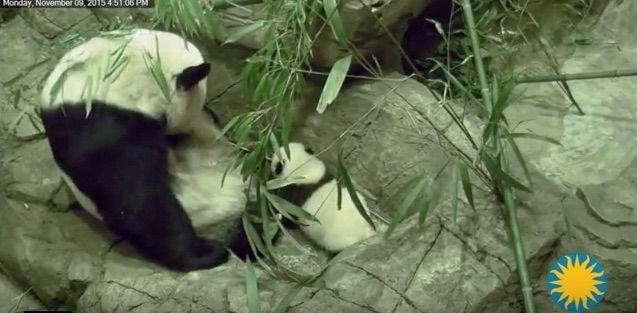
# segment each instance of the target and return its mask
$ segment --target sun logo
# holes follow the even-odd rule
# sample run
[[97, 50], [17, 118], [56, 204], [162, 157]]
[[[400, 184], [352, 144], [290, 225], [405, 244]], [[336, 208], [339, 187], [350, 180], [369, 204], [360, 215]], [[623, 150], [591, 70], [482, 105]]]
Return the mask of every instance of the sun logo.
[[582, 252], [574, 252], [559, 258], [552, 264], [547, 276], [547, 282], [552, 301], [568, 312], [583, 312], [594, 308], [604, 297], [606, 290], [606, 277], [602, 265], [594, 257]]

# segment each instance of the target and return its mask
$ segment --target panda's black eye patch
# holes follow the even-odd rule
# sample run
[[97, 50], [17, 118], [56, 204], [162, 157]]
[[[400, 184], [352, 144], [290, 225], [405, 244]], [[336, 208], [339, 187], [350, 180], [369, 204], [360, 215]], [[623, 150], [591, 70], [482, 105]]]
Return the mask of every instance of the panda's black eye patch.
[[306, 152], [309, 154], [314, 154], [314, 150], [308, 147], [306, 147], [305, 149], [305, 153]]
[[283, 165], [282, 162], [277, 162], [275, 166], [274, 174], [276, 175], [280, 175], [281, 174], [283, 169]]

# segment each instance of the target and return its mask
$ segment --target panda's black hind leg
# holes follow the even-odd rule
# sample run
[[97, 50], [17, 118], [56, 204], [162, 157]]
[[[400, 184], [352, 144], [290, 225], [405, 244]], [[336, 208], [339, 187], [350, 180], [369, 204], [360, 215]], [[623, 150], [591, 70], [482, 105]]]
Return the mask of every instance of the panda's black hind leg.
[[51, 110], [42, 110], [41, 115], [56, 162], [82, 192], [96, 204], [107, 227], [114, 233], [125, 238], [144, 256], [170, 269], [184, 271], [212, 268], [227, 261], [229, 254], [225, 248], [216, 242], [205, 240], [197, 235], [189, 218], [171, 189], [168, 171], [168, 146], [163, 123], [138, 113], [122, 110], [94, 100], [91, 114], [87, 117], [84, 105], [68, 106]]

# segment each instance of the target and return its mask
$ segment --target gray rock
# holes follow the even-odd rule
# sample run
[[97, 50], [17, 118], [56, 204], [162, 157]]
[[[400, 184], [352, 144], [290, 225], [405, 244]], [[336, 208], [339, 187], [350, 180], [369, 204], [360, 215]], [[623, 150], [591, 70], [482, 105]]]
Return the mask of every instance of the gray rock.
[[[393, 40], [400, 41], [407, 27], [407, 22], [425, 8], [432, 1], [428, 0], [347, 0], [339, 2], [339, 12], [346, 38], [357, 48], [359, 53], [371, 61], [373, 56], [383, 65], [388, 64], [389, 68], [397, 69], [400, 64], [400, 53], [393, 49], [386, 49], [393, 46]], [[324, 27], [324, 19], [318, 19], [310, 31], [316, 33], [320, 30], [313, 49], [312, 63], [320, 68], [330, 68], [334, 62], [343, 57], [349, 53], [339, 43], [329, 27]], [[223, 29], [220, 41], [224, 41], [245, 26], [266, 18], [264, 7], [260, 3], [239, 8], [230, 8], [220, 13], [219, 27]], [[245, 36], [239, 39], [237, 43], [249, 48], [258, 49], [264, 46], [265, 36], [268, 27], [263, 28]], [[388, 30], [394, 38], [387, 35]]]
[[[634, 288], [637, 274], [637, 200], [633, 195], [635, 187], [637, 164], [637, 129], [634, 125], [637, 98], [633, 91], [637, 86], [637, 79], [633, 77], [570, 81], [569, 86], [576, 100], [586, 114], [580, 116], [554, 83], [545, 83], [522, 86], [517, 92], [533, 98], [511, 106], [507, 113], [512, 125], [525, 120], [518, 131], [526, 131], [551, 137], [562, 142], [561, 147], [540, 141], [520, 140], [519, 145], [531, 163], [564, 191], [566, 197], [562, 205], [568, 227], [567, 234], [556, 252], [585, 251], [595, 256], [605, 267], [608, 278], [608, 290], [605, 300], [595, 310], [601, 312], [637, 312], [637, 293]], [[633, 35], [635, 30], [634, 17], [637, 12], [637, 5], [634, 1], [609, 4], [592, 29], [586, 28], [586, 37], [594, 44], [575, 47], [574, 52], [563, 60], [562, 73], [573, 73], [606, 71], [636, 67], [637, 43]]]
[[[436, 176], [453, 156], [452, 144], [469, 156], [476, 155], [469, 142], [441, 105], [426, 88], [415, 80], [396, 73], [386, 75], [385, 80], [356, 82], [342, 91], [337, 100], [329, 106], [326, 112], [319, 114], [314, 111], [315, 103], [311, 102], [306, 104], [305, 110], [310, 112], [298, 127], [293, 139], [308, 143], [326, 163], [335, 169], [338, 156], [338, 148], [342, 148], [348, 169], [360, 184], [370, 192], [380, 198], [381, 207], [396, 208], [401, 200], [391, 196], [404, 189], [405, 183], [417, 176]], [[472, 117], [465, 116], [465, 124], [475, 140], [479, 140], [479, 121]], [[436, 198], [443, 197], [444, 191], [436, 192]], [[442, 176], [439, 186], [445, 184], [446, 176]], [[459, 113], [462, 109], [452, 107]]]
[[26, 310], [30, 310], [42, 308], [45, 306], [34, 296], [30, 289], [24, 290], [17, 285], [7, 277], [0, 272], [0, 312], [20, 312]]

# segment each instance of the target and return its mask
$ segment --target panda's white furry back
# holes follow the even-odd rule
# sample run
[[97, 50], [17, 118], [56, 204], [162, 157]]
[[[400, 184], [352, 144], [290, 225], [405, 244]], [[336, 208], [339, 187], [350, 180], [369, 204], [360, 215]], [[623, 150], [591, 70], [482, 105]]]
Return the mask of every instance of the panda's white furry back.
[[[229, 188], [216, 188], [218, 173], [224, 162], [220, 159], [218, 165], [205, 165], [209, 160], [229, 151], [217, 128], [203, 110], [206, 93], [206, 83], [210, 68], [196, 47], [178, 35], [160, 31], [140, 29], [131, 32], [115, 33], [92, 39], [71, 50], [61, 59], [45, 82], [41, 95], [41, 116], [55, 161], [75, 195], [83, 206], [92, 206], [111, 231], [125, 238], [144, 255], [169, 268], [184, 271], [213, 267], [226, 261], [229, 256], [222, 243], [200, 237], [195, 231], [191, 218], [198, 225], [206, 225], [221, 217], [240, 213], [245, 200], [238, 173], [229, 173]], [[229, 248], [242, 258], [251, 257], [244, 233], [240, 233], [229, 244]], [[177, 147], [171, 146], [167, 135], [184, 136], [186, 145]], [[157, 81], [157, 75], [165, 77]]]
[[[133, 110], [154, 118], [167, 117], [167, 134], [188, 130], [191, 118], [201, 113], [205, 99], [207, 77], [202, 77], [193, 88], [182, 90], [173, 87], [178, 74], [187, 68], [205, 64], [202, 55], [194, 45], [183, 38], [173, 33], [143, 29], [136, 29], [132, 31], [116, 31], [92, 38], [67, 52], [58, 63], [45, 82], [41, 96], [42, 108], [56, 107], [65, 102], [78, 102], [78, 100], [92, 98], [128, 110]], [[161, 70], [168, 83], [170, 102], [166, 98], [153, 75], [149, 75], [149, 57], [162, 64]]]
[[[338, 210], [338, 185], [335, 179], [329, 175], [323, 162], [314, 155], [312, 151], [300, 143], [289, 143], [290, 156], [287, 155], [283, 146], [279, 152], [283, 159], [282, 161], [276, 153], [272, 155], [272, 171], [278, 179], [290, 179], [293, 183], [280, 189], [279, 194], [285, 199], [299, 206], [305, 211], [315, 217], [317, 221], [304, 220], [300, 221], [303, 232], [313, 241], [325, 249], [334, 252], [340, 251], [353, 244], [373, 236], [376, 232], [361, 215], [356, 207], [347, 190], [343, 188], [341, 192], [341, 208]], [[366, 203], [363, 197], [359, 195], [363, 205], [368, 211]]]

